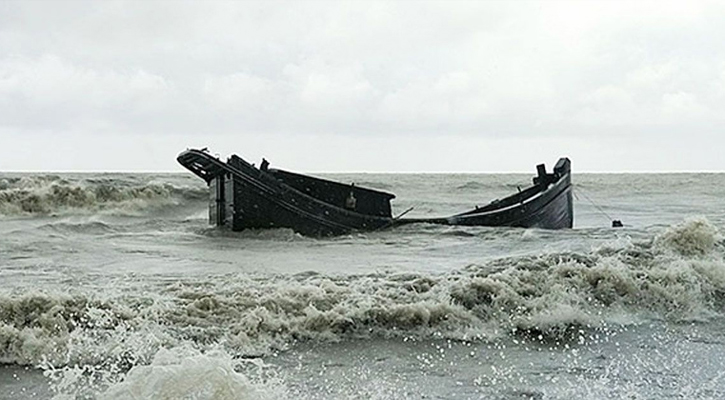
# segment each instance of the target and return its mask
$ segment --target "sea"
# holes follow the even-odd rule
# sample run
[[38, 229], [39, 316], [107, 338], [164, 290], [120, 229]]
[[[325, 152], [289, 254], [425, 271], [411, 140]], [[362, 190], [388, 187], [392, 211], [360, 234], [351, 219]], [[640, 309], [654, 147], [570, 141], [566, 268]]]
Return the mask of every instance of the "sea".
[[[443, 226], [423, 224], [329, 238], [307, 238], [287, 229], [229, 232], [208, 225], [208, 193], [204, 182], [190, 173], [0, 173], [0, 399], [551, 399], [724, 399], [725, 390], [725, 173], [633, 174], [577, 174], [574, 169], [575, 227], [563, 230]], [[412, 207], [408, 217], [444, 216], [489, 203], [531, 183], [532, 174], [357, 174], [322, 174], [327, 178], [395, 193], [394, 216]], [[611, 228], [614, 219], [623, 221], [623, 228]]]

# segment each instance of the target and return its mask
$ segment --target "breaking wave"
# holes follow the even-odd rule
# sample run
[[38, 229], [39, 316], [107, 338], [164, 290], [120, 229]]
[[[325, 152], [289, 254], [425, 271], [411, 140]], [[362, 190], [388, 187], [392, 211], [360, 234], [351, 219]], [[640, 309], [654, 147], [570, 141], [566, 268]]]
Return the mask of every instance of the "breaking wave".
[[53, 381], [60, 398], [78, 398], [82, 397], [121, 400], [161, 398], [166, 399], [252, 399], [259, 400], [288, 398], [285, 385], [265, 364], [258, 360], [236, 359], [222, 350], [214, 350], [204, 353], [184, 346], [173, 349], [162, 349], [156, 354], [148, 365], [135, 365], [121, 377], [97, 369], [81, 368], [70, 374], [67, 370], [52, 370], [47, 374]]
[[705, 255], [713, 251], [716, 245], [723, 240], [716, 227], [711, 224], [706, 218], [692, 218], [681, 224], [669, 227], [665, 232], [657, 237], [655, 241], [657, 245], [685, 256]]
[[585, 340], [591, 332], [620, 324], [636, 323], [649, 318], [666, 319], [675, 323], [706, 321], [720, 317], [725, 303], [725, 271], [722, 237], [706, 220], [693, 219], [671, 227], [650, 240], [637, 243], [625, 239], [586, 253], [561, 253], [499, 259], [446, 274], [386, 273], [339, 277], [309, 272], [291, 276], [229, 275], [181, 280], [155, 288], [129, 287], [117, 294], [76, 291], [69, 293], [25, 293], [0, 297], [0, 362], [24, 365], [72, 366], [95, 365], [125, 371], [139, 365], [149, 365], [161, 349], [189, 345], [200, 351], [220, 347], [232, 355], [255, 356], [289, 348], [299, 341], [333, 341], [376, 338], [446, 338], [458, 340], [488, 340], [503, 335], [522, 335], [544, 341]]
[[0, 215], [8, 216], [39, 215], [62, 213], [107, 211], [121, 213], [133, 213], [160, 206], [179, 205], [191, 201], [200, 201], [206, 198], [206, 189], [198, 186], [176, 186], [169, 183], [149, 182], [137, 180], [106, 178], [83, 178], [75, 179], [53, 175], [38, 175], [0, 179]]

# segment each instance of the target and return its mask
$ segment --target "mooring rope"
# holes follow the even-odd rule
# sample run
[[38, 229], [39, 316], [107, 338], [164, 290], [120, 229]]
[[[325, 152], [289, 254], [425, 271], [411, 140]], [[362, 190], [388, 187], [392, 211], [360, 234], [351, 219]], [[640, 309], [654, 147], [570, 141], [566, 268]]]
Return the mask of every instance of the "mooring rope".
[[575, 190], [574, 192], [576, 196], [576, 193], [580, 194], [587, 200], [601, 213], [611, 222], [615, 221], [606, 211], [592, 200], [579, 186], [573, 186]]

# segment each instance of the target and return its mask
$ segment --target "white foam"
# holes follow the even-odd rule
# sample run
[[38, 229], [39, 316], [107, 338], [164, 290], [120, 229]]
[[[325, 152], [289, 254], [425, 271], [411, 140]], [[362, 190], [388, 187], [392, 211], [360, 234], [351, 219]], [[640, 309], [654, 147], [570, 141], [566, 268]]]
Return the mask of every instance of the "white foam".
[[[171, 350], [161, 349], [149, 365], [134, 366], [125, 376], [122, 381], [112, 385], [97, 398], [119, 400], [130, 399], [183, 399], [214, 400], [246, 400], [283, 399], [287, 397], [285, 387], [278, 378], [258, 371], [254, 377], [247, 376], [242, 370], [249, 372], [247, 366], [241, 365], [242, 361], [233, 359], [227, 352], [218, 350], [203, 354], [191, 349], [178, 348]], [[257, 369], [264, 370], [264, 366], [259, 360], [256, 365]]]
[[725, 290], [725, 264], [719, 254], [685, 256], [671, 250], [669, 245], [627, 242], [581, 254], [550, 254], [494, 260], [485, 265], [445, 274], [388, 274], [335, 277], [316, 274], [285, 276], [241, 274], [209, 277], [201, 283], [197, 277], [177, 280], [148, 299], [149, 293], [101, 294], [79, 292], [75, 295], [38, 293], [0, 298], [0, 354], [7, 363], [35, 364], [44, 358], [57, 367], [70, 363], [103, 363], [116, 356], [133, 365], [148, 359], [160, 347], [186, 342], [202, 350], [219, 343], [234, 354], [259, 355], [287, 348], [299, 340], [324, 342], [373, 337], [445, 337], [453, 339], [492, 338], [501, 332], [528, 331], [556, 338], [573, 329], [595, 329], [622, 320], [621, 315], [652, 315], [677, 321], [708, 320], [720, 314], [721, 295]]
[[198, 187], [176, 186], [169, 183], [155, 182], [126, 182], [122, 180], [104, 179], [77, 180], [71, 181], [55, 176], [26, 176], [9, 182], [6, 178], [0, 186], [0, 215], [28, 215], [76, 212], [93, 212], [102, 211], [124, 213], [133, 213], [156, 207], [180, 204], [186, 201], [206, 199], [206, 189]]
[[[490, 339], [513, 332], [547, 340], [565, 340], [614, 325], [635, 323], [647, 317], [677, 321], [705, 321], [722, 315], [725, 287], [725, 264], [717, 246], [718, 234], [701, 222], [687, 222], [671, 227], [649, 241], [635, 242], [628, 238], [582, 253], [556, 253], [491, 260], [482, 265], [440, 274], [423, 273], [328, 276], [319, 273], [292, 275], [250, 274], [179, 277], [151, 288], [133, 279], [99, 292], [76, 287], [68, 292], [42, 292], [0, 295], [0, 360], [9, 363], [43, 366], [55, 380], [58, 393], [79, 393], [81, 387], [92, 385], [89, 376], [104, 382], [105, 387], [92, 387], [92, 394], [109, 388], [108, 397], [168, 393], [168, 398], [182, 394], [183, 382], [194, 373], [231, 388], [219, 395], [203, 390], [193, 396], [212, 398], [267, 396], [274, 387], [261, 385], [241, 374], [233, 356], [265, 355], [294, 346], [298, 341], [329, 342], [372, 338], [455, 339], [465, 340]], [[167, 357], [162, 349], [183, 349], [192, 351]], [[213, 349], [222, 349], [222, 356], [216, 356]], [[679, 240], [682, 235], [693, 239]]]

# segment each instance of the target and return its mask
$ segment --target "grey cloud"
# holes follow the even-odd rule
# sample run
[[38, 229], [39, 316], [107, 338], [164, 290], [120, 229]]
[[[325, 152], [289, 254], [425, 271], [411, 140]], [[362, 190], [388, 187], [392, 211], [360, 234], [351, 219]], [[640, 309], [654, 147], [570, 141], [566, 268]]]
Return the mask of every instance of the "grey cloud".
[[717, 2], [480, 2], [462, 3], [436, 2], [180, 2], [176, 1], [40, 2], [0, 2], [0, 131], [20, 136], [52, 131], [86, 135], [155, 135], [230, 134], [333, 135], [375, 137], [399, 136], [403, 143], [415, 134], [475, 141], [519, 137], [560, 143], [564, 150], [573, 138], [606, 142], [606, 137], [638, 137], [638, 146], [660, 136], [714, 140], [711, 133], [722, 129], [725, 98], [725, 7]]

